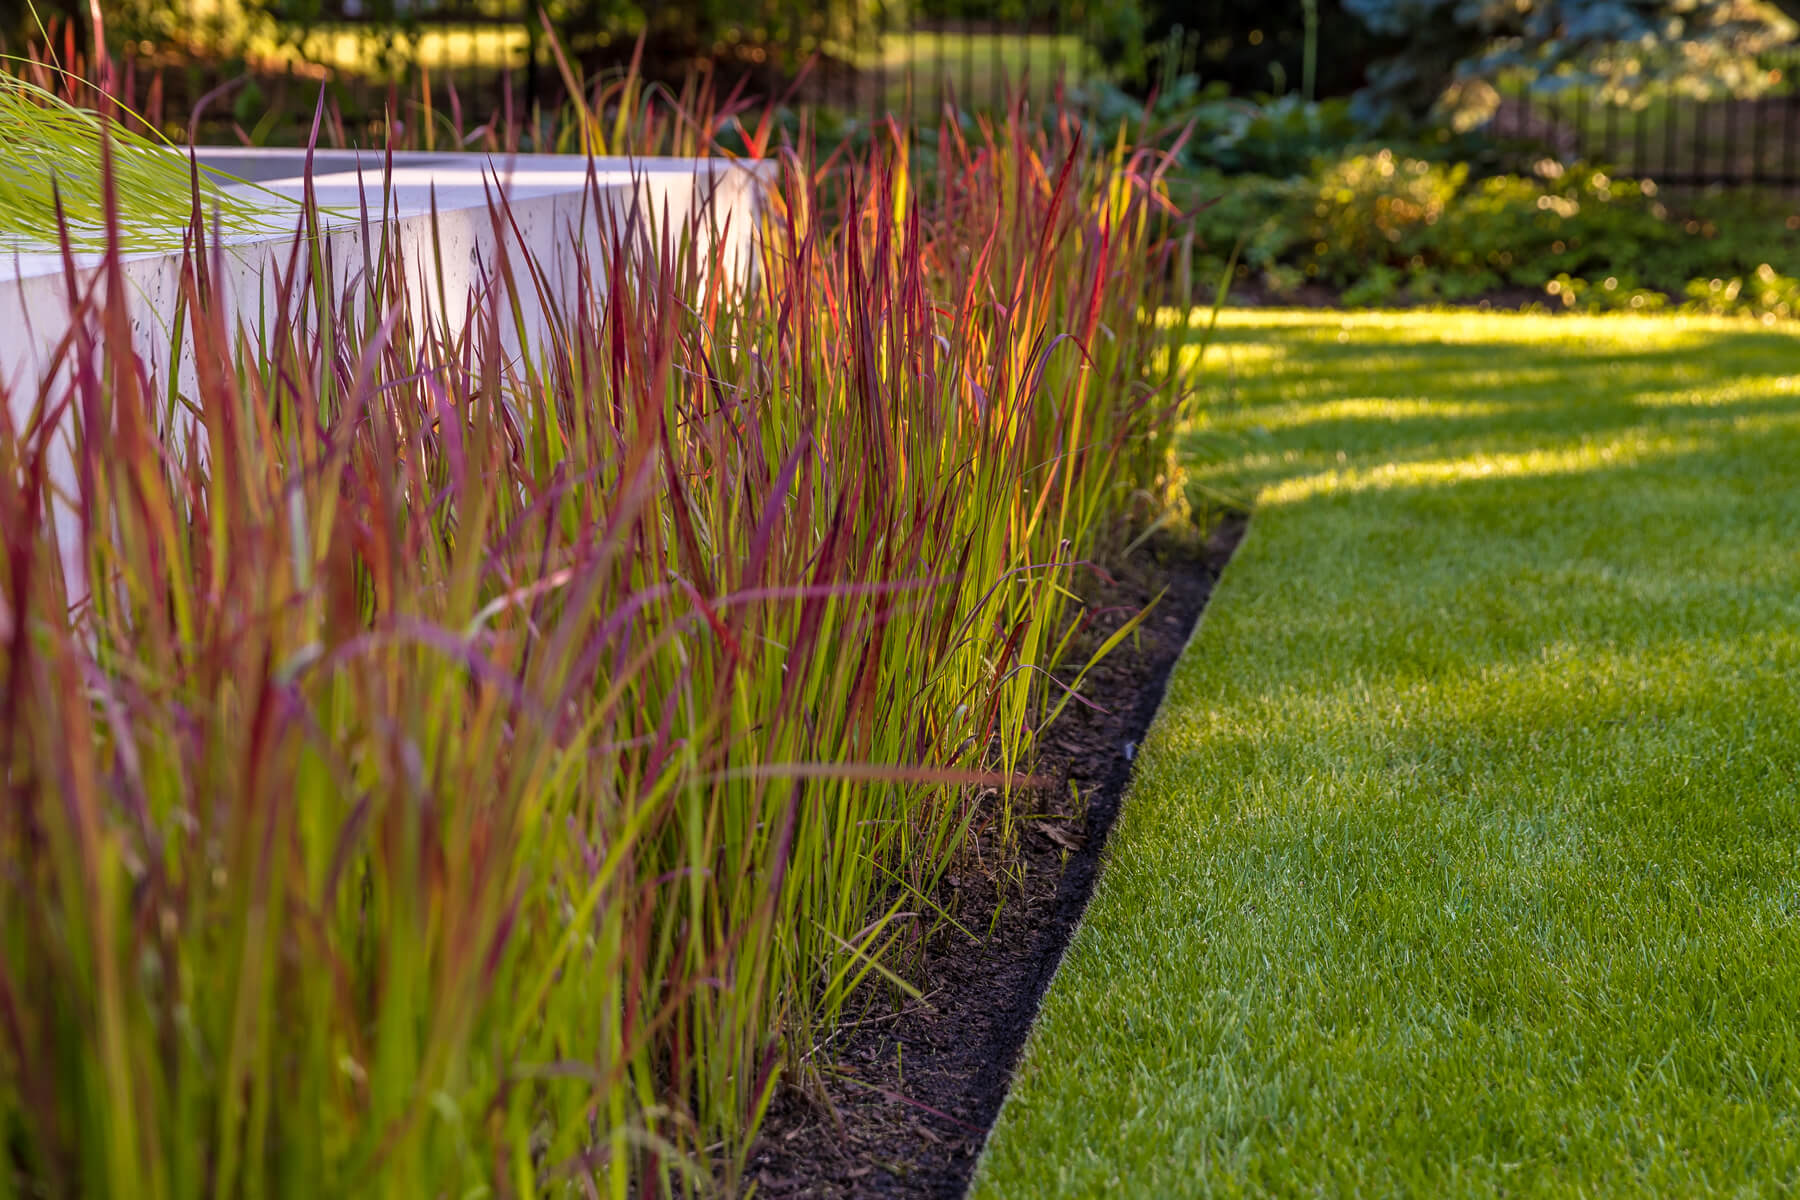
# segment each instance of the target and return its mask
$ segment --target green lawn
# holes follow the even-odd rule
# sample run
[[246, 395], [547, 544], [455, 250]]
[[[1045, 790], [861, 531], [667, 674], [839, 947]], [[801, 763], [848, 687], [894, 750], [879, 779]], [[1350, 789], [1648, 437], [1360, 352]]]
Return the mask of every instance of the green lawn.
[[471, 71], [522, 70], [527, 64], [529, 40], [525, 24], [433, 25], [421, 28], [415, 35], [398, 37], [391, 52], [386, 51], [380, 25], [321, 21], [313, 24], [296, 42], [291, 36], [277, 36], [276, 29], [252, 20], [241, 0], [188, 0], [184, 31], [202, 42], [224, 46], [264, 64], [312, 64], [378, 78], [397, 74], [403, 78], [411, 67], [420, 66], [435, 74]]
[[1218, 394], [1195, 444], [1203, 482], [1257, 496], [1249, 537], [1223, 579], [1146, 743], [1098, 892], [1048, 997], [978, 1176], [975, 1196], [1400, 1195], [1789, 1195], [1800, 1189], [1800, 337], [1741, 325], [1658, 319], [1442, 315], [1228, 314], [1207, 361]]

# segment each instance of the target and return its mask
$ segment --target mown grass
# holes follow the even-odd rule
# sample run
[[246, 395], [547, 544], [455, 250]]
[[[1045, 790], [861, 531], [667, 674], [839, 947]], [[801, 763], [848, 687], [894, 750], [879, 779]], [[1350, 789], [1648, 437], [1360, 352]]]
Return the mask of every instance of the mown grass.
[[1800, 521], [1800, 342], [1791, 331], [1672, 319], [1230, 314], [1208, 363], [1217, 393], [1193, 445], [1207, 487], [1256, 497], [1250, 535], [1222, 581], [1147, 741], [1094, 902], [1053, 984], [972, 1193], [980, 1198], [1099, 1195], [1784, 1195], [1800, 1185]]
[[176, 23], [169, 31], [204, 49], [228, 52], [248, 60], [271, 65], [311, 65], [378, 78], [407, 73], [410, 65], [423, 64], [433, 71], [520, 69], [526, 65], [531, 39], [525, 17], [536, 9], [513, 9], [520, 19], [512, 22], [421, 22], [417, 28], [385, 27], [376, 22], [321, 21], [278, 27], [239, 0], [185, 0]]
[[[1020, 86], [1029, 85], [1034, 101], [1047, 100], [1059, 78], [1074, 84], [1099, 70], [1097, 57], [1081, 33], [1041, 33], [1019, 28], [995, 32], [942, 28], [913, 28], [892, 17], [892, 30], [871, 15], [846, 41], [827, 41], [824, 52], [878, 75], [884, 106], [934, 120], [948, 88], [969, 105], [998, 110]], [[410, 78], [419, 65], [438, 73], [527, 68], [533, 40], [525, 23], [429, 26], [386, 37], [378, 26], [323, 22], [284, 35], [247, 15], [236, 0], [193, 0], [186, 31], [206, 46], [227, 47], [253, 61], [294, 67], [309, 65], [376, 79]]]

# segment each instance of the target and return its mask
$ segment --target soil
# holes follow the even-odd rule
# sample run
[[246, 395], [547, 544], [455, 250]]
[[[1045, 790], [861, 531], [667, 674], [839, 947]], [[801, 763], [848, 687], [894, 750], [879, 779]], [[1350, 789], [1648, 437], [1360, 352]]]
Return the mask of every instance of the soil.
[[1208, 536], [1160, 535], [1083, 591], [1091, 615], [1087, 654], [1160, 593], [1166, 592], [1137, 633], [1091, 670], [1080, 691], [1102, 711], [1071, 704], [1039, 742], [1033, 794], [1014, 796], [1014, 812], [1028, 814], [1017, 852], [997, 877], [997, 829], [983, 832], [968, 866], [951, 872], [937, 900], [983, 936], [977, 941], [947, 926], [928, 939], [922, 964], [906, 971], [924, 1001], [875, 1000], [845, 1021], [821, 1056], [826, 1068], [777, 1095], [749, 1161], [745, 1190], [759, 1197], [959, 1197], [966, 1187], [1045, 989], [1096, 882], [1103, 846], [1130, 778], [1130, 758], [1160, 704], [1165, 684], [1221, 571], [1243, 535], [1245, 521], [1233, 516]]

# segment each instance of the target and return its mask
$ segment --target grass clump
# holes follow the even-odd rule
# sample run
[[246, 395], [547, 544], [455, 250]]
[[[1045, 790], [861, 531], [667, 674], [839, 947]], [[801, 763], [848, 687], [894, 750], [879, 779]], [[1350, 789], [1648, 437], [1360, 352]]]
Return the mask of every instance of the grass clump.
[[[193, 163], [186, 153], [165, 142], [135, 132], [107, 116], [76, 105], [37, 84], [0, 69], [0, 249], [45, 252], [67, 245], [74, 250], [104, 250], [115, 233], [123, 249], [181, 249], [196, 202], [206, 220], [228, 233], [269, 227], [267, 216], [253, 200], [226, 191], [224, 185], [240, 181]], [[109, 203], [116, 217], [108, 222]]]
[[128, 288], [105, 286], [79, 308], [67, 371], [11, 401], [0, 435], [0, 776], [0, 1191], [101, 1196], [646, 1194], [729, 1190], [773, 1088], [801, 1072], [863, 981], [903, 991], [898, 954], [928, 932], [931, 890], [978, 822], [1006, 819], [1003, 797], [1059, 698], [1042, 682], [1078, 614], [1065, 599], [1082, 563], [1121, 537], [1131, 506], [1166, 493], [1180, 365], [1153, 305], [1173, 276], [1153, 156], [1008, 121], [940, 153], [930, 190], [910, 179], [904, 139], [825, 167], [791, 150], [759, 235], [757, 287], [737, 296], [705, 264], [706, 228], [611, 227], [601, 246], [570, 246], [583, 274], [535, 352], [509, 358], [501, 333], [550, 268], [511, 253], [486, 287], [425, 322], [408, 319], [417, 269], [375, 225], [357, 280], [332, 278], [309, 240], [278, 280], [261, 335], [224, 325], [196, 246], [182, 283], [194, 389], [165, 412], [168, 388], [130, 355]]
[[1324, 1194], [1508, 1196], [1778, 1194], [1800, 1183], [1800, 888], [1800, 761], [1800, 559], [1800, 418], [1793, 335], [1693, 319], [1225, 314], [1211, 361], [1222, 388], [1197, 435], [1237, 452], [1195, 472], [1203, 486], [1256, 498], [1249, 536], [1220, 584], [1143, 748], [1097, 894], [1050, 991], [978, 1176], [974, 1196]]

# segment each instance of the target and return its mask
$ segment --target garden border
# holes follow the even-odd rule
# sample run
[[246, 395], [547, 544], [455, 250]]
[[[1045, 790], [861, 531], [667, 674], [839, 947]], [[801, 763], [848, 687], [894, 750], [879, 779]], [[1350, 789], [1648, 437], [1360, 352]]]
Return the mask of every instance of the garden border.
[[995, 832], [977, 834], [973, 863], [947, 877], [934, 901], [974, 922], [998, 911], [986, 936], [973, 942], [949, 927], [928, 939], [924, 972], [911, 975], [924, 999], [895, 1006], [878, 982], [861, 1016], [854, 1009], [817, 1056], [829, 1064], [811, 1080], [792, 1081], [779, 1093], [752, 1153], [745, 1182], [758, 1197], [959, 1197], [965, 1192], [1046, 990], [1099, 878], [1106, 841], [1131, 781], [1131, 755], [1160, 708], [1168, 676], [1188, 644], [1215, 585], [1247, 530], [1247, 519], [1236, 515], [1217, 524], [1203, 543], [1194, 535], [1161, 534], [1084, 593], [1091, 624], [1069, 658], [1078, 662], [1147, 604], [1158, 603], [1136, 635], [1090, 670], [1081, 692], [1099, 708], [1070, 705], [1045, 733], [1034, 767], [1041, 786], [1012, 800], [1025, 813], [1017, 860], [1023, 867], [1019, 882], [999, 880], [981, 864], [994, 864]]

